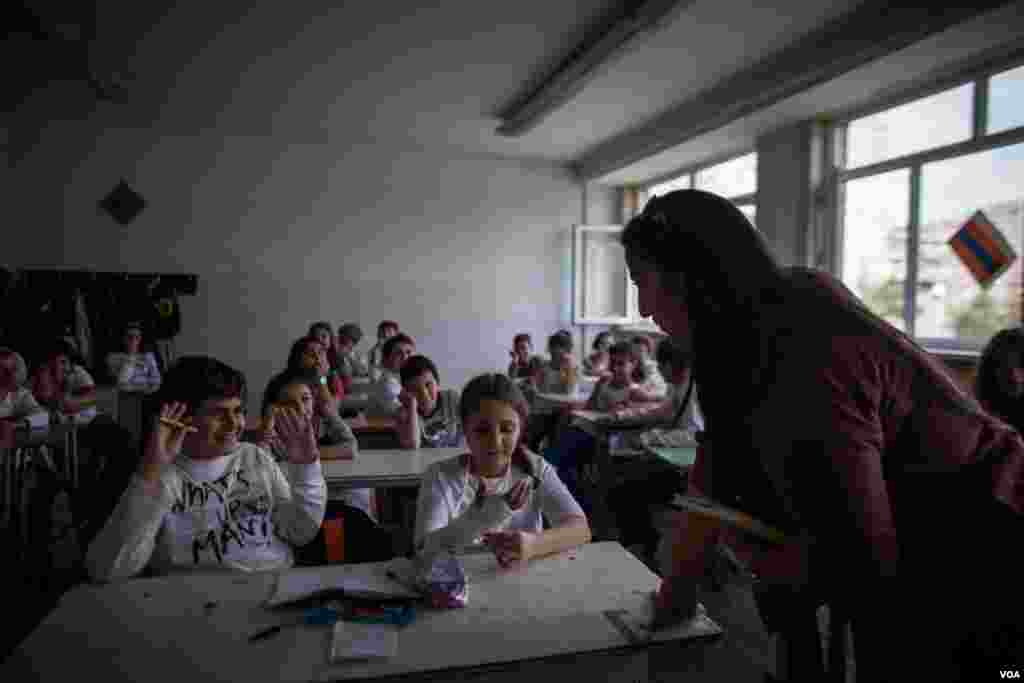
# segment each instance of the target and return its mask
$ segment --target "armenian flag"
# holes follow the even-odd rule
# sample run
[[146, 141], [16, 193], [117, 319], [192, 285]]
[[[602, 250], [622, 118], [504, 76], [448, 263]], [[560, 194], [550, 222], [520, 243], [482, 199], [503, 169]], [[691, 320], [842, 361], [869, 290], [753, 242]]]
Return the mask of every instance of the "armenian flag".
[[1016, 258], [1016, 253], [1001, 231], [991, 223], [982, 211], [978, 210], [960, 227], [947, 242], [974, 277], [981, 287], [987, 288], [1012, 265]]

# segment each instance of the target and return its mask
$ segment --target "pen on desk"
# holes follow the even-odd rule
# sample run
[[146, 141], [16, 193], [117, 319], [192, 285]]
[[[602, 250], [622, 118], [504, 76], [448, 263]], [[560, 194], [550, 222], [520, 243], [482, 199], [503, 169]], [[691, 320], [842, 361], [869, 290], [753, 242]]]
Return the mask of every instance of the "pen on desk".
[[255, 642], [273, 636], [281, 631], [281, 625], [274, 625], [250, 635], [248, 639], [249, 642]]

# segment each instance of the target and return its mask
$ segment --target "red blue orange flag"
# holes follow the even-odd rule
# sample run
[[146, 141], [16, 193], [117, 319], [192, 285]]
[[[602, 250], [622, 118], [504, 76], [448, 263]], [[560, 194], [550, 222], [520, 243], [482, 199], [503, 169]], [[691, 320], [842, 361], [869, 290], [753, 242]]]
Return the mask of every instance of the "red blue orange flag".
[[987, 288], [1012, 265], [1016, 258], [1016, 253], [1001, 231], [991, 223], [983, 212], [978, 210], [964, 223], [948, 241], [950, 246], [971, 273], [982, 288]]

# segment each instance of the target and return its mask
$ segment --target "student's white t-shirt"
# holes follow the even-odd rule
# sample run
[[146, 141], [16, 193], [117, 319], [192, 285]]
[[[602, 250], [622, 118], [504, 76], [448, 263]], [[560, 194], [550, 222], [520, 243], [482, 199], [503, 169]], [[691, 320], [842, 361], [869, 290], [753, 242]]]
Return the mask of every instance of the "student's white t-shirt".
[[373, 415], [382, 415], [391, 416], [396, 414], [402, 406], [398, 398], [402, 390], [402, 386], [399, 375], [388, 369], [382, 369], [379, 377], [370, 387], [368, 391], [370, 399], [367, 412]]
[[230, 454], [203, 462], [181, 455], [161, 476], [158, 493], [147, 490], [141, 479], [134, 479], [88, 550], [85, 564], [92, 579], [106, 581], [134, 576], [148, 566], [160, 573], [183, 570], [224, 568], [248, 571], [288, 568], [293, 562], [292, 545], [303, 545], [313, 539], [322, 522], [326, 503], [326, 487], [319, 462], [308, 464], [276, 463], [270, 453], [252, 443], [242, 443]]
[[[464, 454], [431, 465], [422, 476], [417, 505], [415, 539], [417, 546], [431, 534], [446, 527], [454, 521], [465, 516], [475, 514], [478, 509], [490, 519], [481, 523], [482, 531], [495, 528], [540, 532], [543, 528], [543, 519], [547, 518], [550, 525], [556, 527], [572, 516], [585, 517], [585, 513], [560, 479], [552, 466], [539, 456], [532, 456], [539, 469], [539, 486], [533, 490], [524, 506], [518, 510], [511, 510], [500, 496], [488, 496], [485, 500], [498, 501], [493, 510], [481, 509], [475, 502], [480, 480], [468, 472], [469, 454]], [[511, 464], [510, 482], [530, 476], [519, 464]]]
[[122, 387], [155, 387], [161, 383], [161, 377], [155, 356], [150, 351], [143, 354], [130, 354], [123, 352], [111, 352], [106, 359], [110, 373]]

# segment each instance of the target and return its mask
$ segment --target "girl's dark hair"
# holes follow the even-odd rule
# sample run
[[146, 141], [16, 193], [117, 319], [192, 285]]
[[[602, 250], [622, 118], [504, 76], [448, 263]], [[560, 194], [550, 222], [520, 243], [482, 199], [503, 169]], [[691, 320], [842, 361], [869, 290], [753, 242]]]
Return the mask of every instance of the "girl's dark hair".
[[634, 346], [628, 342], [617, 342], [608, 349], [609, 356], [614, 355], [630, 355], [635, 361], [638, 360]]
[[549, 351], [557, 348], [560, 349], [565, 349], [571, 352], [573, 347], [573, 342], [571, 334], [567, 333], [566, 331], [562, 330], [551, 335], [548, 339], [548, 347]]
[[596, 351], [599, 350], [600, 345], [607, 339], [613, 336], [610, 331], [601, 331], [595, 338], [592, 344], [592, 349]]
[[997, 414], [1004, 419], [1012, 419], [1015, 427], [1022, 420], [1019, 415], [1024, 407], [1023, 401], [1005, 395], [1000, 386], [998, 374], [1008, 358], [1016, 357], [1016, 363], [1024, 362], [1024, 328], [1018, 326], [1001, 330], [990, 339], [981, 355], [975, 380], [975, 395], [986, 409]]
[[295, 341], [292, 345], [287, 359], [286, 368], [294, 370], [303, 370], [303, 357], [305, 354], [306, 346], [311, 343], [320, 344], [319, 340], [312, 336], [305, 336]]
[[315, 337], [317, 332], [322, 329], [327, 331], [329, 335], [333, 337], [334, 333], [333, 328], [329, 322], [325, 321], [318, 321], [311, 324], [307, 333], [307, 336], [311, 337]]
[[218, 400], [236, 398], [241, 399], [244, 408], [247, 398], [247, 387], [245, 378], [243, 373], [214, 358], [206, 356], [184, 356], [177, 360], [168, 370], [164, 377], [159, 391], [157, 404], [176, 402], [186, 403], [189, 415], [194, 415], [204, 400], [212, 399]]
[[459, 404], [460, 419], [464, 428], [469, 418], [480, 411], [483, 401], [490, 400], [508, 403], [520, 417], [521, 424], [519, 442], [516, 447], [513, 459], [533, 477], [539, 477], [541, 472], [535, 472], [525, 446], [526, 426], [529, 416], [529, 405], [518, 385], [506, 375], [498, 373], [486, 373], [478, 376], [469, 381], [461, 393]]
[[382, 358], [386, 358], [390, 356], [396, 346], [403, 343], [415, 346], [415, 341], [409, 336], [403, 333], [398, 333], [387, 340], [381, 347]]
[[407, 382], [418, 377], [427, 371], [431, 372], [438, 383], [440, 382], [439, 374], [435, 365], [429, 358], [423, 355], [413, 355], [408, 358], [402, 366], [400, 370], [400, 380], [403, 385]]
[[659, 343], [656, 352], [656, 359], [659, 364], [664, 364], [669, 366], [676, 372], [686, 369], [690, 369], [693, 363], [693, 352], [669, 337], [665, 337]]
[[363, 336], [363, 333], [360, 327], [354, 323], [346, 323], [339, 326], [337, 334], [339, 338], [351, 341], [354, 345], [359, 343]]
[[392, 328], [396, 330], [401, 330], [397, 322], [390, 320], [382, 320], [378, 325], [377, 329], [377, 333], [378, 337], [382, 334], [385, 328]]
[[519, 333], [514, 336], [513, 341], [513, 345], [517, 344], [521, 341], [524, 341], [528, 343], [532, 346], [532, 336], [528, 333]]
[[304, 384], [310, 387], [311, 391], [316, 392], [319, 378], [315, 371], [307, 369], [287, 369], [272, 377], [268, 384], [264, 393], [261, 408], [261, 414], [265, 416], [270, 405], [277, 402], [282, 391], [287, 387], [294, 384]]

